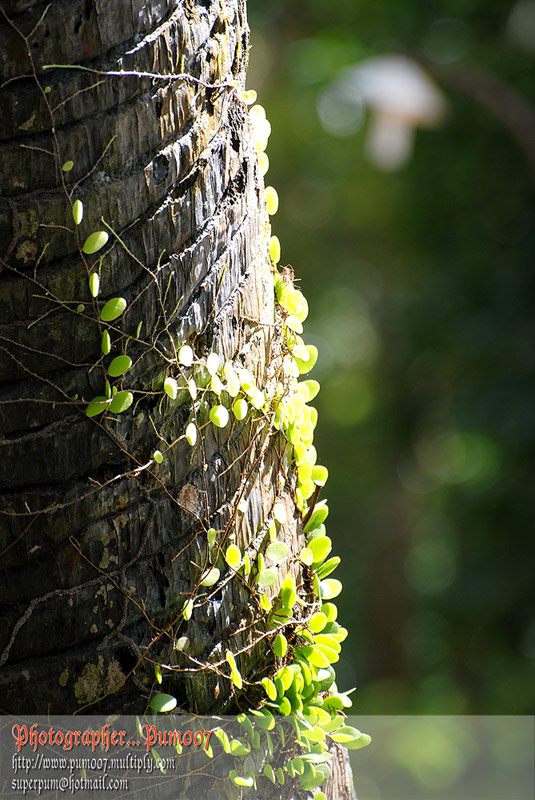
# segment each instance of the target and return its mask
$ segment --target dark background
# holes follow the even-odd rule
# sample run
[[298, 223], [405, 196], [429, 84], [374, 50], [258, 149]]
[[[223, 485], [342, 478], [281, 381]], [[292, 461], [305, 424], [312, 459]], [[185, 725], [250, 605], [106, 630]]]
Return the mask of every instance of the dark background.
[[[281, 207], [271, 223], [282, 244], [281, 264], [292, 263], [311, 308], [304, 339], [319, 346], [321, 357], [312, 375], [323, 384], [316, 403], [321, 416], [315, 443], [331, 477], [325, 491], [330, 507], [328, 530], [343, 561], [336, 574], [344, 583], [339, 616], [350, 631], [337, 672], [341, 689], [357, 685], [355, 713], [515, 714], [532, 712], [535, 629], [532, 614], [532, 560], [534, 392], [533, 180], [527, 152], [514, 139], [535, 140], [533, 120], [500, 100], [501, 90], [523, 105], [534, 101], [535, 3], [453, 0], [449, 3], [377, 0], [248, 0], [252, 40], [249, 87], [256, 88], [273, 128], [268, 150], [271, 166], [265, 181], [278, 189]], [[449, 105], [447, 117], [437, 130], [417, 130], [413, 155], [398, 171], [383, 172], [367, 160], [364, 147], [369, 114], [352, 134], [338, 137], [326, 131], [316, 109], [344, 69], [371, 56], [395, 52], [426, 60]], [[483, 105], [487, 95], [498, 98], [493, 116]]]

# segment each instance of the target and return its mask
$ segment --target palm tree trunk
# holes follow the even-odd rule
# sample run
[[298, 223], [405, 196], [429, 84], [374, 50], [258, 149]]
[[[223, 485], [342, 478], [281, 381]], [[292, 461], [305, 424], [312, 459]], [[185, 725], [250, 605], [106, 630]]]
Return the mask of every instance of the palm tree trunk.
[[[145, 711], [153, 689], [174, 693], [181, 708], [197, 713], [231, 712], [258, 702], [254, 680], [274, 658], [260, 629], [258, 596], [249, 589], [247, 571], [236, 577], [220, 555], [233, 541], [252, 563], [274, 524], [290, 551], [287, 566], [302, 587], [312, 578], [295, 557], [304, 545], [301, 520], [294, 501], [295, 483], [286, 438], [274, 431], [270, 411], [219, 427], [207, 421], [208, 408], [184, 383], [193, 375], [202, 392], [208, 372], [180, 364], [176, 351], [187, 342], [203, 365], [211, 352], [252, 373], [259, 388], [277, 379], [275, 366], [282, 358], [268, 251], [269, 225], [261, 177], [247, 109], [236, 90], [244, 87], [248, 37], [244, 0], [116, 0], [105, 5], [89, 0], [70, 0], [45, 6], [36, 0], [1, 0], [0, 5], [0, 175], [0, 421], [0, 694], [2, 711], [15, 714], [134, 713]], [[112, 405], [93, 417], [87, 415], [90, 399], [117, 391], [132, 395], [132, 404], [119, 414]], [[245, 680], [241, 693], [229, 679], [226, 654], [230, 649]], [[202, 573], [217, 562], [222, 578], [210, 589], [201, 585]], [[110, 375], [110, 362], [120, 355], [131, 360], [124, 374]], [[328, 796], [344, 796], [337, 787], [351, 783], [345, 772], [331, 783]], [[105, 316], [104, 305], [119, 297], [125, 312]], [[85, 240], [98, 230], [106, 244], [96, 251]], [[194, 421], [199, 434], [194, 445], [184, 437], [187, 424]], [[177, 396], [164, 392], [164, 379], [176, 380]], [[275, 597], [286, 572], [281, 569], [269, 592]]]
[[[79, 9], [53, 4], [39, 22], [42, 7], [30, 2], [5, 4], [1, 30], [4, 80], [28, 74], [3, 86], [2, 197], [2, 250], [0, 355], [3, 386], [0, 482], [2, 493], [2, 693], [4, 710], [35, 713], [144, 707], [141, 685], [153, 683], [145, 666], [169, 649], [170, 636], [163, 633], [191, 592], [205, 555], [206, 528], [228, 528], [231, 502], [260, 449], [247, 425], [235, 426], [230, 434], [209, 432], [193, 451], [184, 439], [166, 451], [162, 465], [151, 462], [151, 454], [182, 435], [190, 408], [179, 399], [173, 403], [160, 391], [171, 354], [178, 343], [188, 341], [200, 357], [213, 350], [238, 363], [252, 364], [261, 383], [272, 339], [273, 303], [266, 243], [267, 218], [246, 109], [229, 82], [243, 83], [248, 31], [242, 2], [168, 2], [161, 20], [161, 3], [122, 2], [114, 14], [84, 2]], [[246, 593], [229, 586], [184, 624], [198, 659], [222, 655], [231, 624], [238, 627], [245, 613]], [[127, 351], [134, 363], [127, 380], [136, 400], [127, 414], [87, 419], [86, 401], [101, 393], [108, 361], [126, 348], [125, 334], [131, 335]], [[262, 455], [262, 472], [247, 486], [248, 510], [232, 529], [242, 546], [260, 529], [279, 487], [266, 476], [276, 472], [277, 455], [272, 447]], [[230, 693], [214, 672], [180, 680], [183, 705], [201, 712], [219, 706]], [[112, 236], [101, 264], [99, 299], [90, 296], [86, 269], [101, 255], [80, 259], [78, 248], [86, 235], [102, 227], [101, 216], [119, 233], [124, 247]], [[105, 300], [116, 295], [128, 300], [127, 313], [112, 328], [113, 351], [106, 360], [100, 352], [102, 328], [97, 315]], [[190, 75], [198, 80], [113, 77], [71, 69], [40, 70], [47, 63], [80, 63], [100, 72], [115, 70]], [[77, 243], [69, 205], [82, 199], [85, 211]], [[71, 159], [74, 165], [67, 173], [60, 167]]]

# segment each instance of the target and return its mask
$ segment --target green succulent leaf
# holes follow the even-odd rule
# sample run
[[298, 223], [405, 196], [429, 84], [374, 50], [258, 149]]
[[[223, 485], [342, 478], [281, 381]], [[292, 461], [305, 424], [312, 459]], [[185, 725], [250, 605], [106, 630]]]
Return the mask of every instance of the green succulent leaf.
[[122, 375], [129, 370], [132, 364], [132, 360], [129, 356], [125, 355], [121, 355], [114, 358], [111, 362], [108, 368], [108, 374], [112, 377], [118, 377]]
[[266, 550], [266, 556], [276, 563], [283, 561], [287, 557], [288, 553], [288, 549], [287, 545], [283, 542], [279, 541], [274, 541], [269, 544]]
[[164, 381], [164, 392], [169, 396], [171, 400], [175, 400], [177, 396], [178, 391], [178, 387], [177, 382], [174, 378], [167, 376]]
[[154, 711], [163, 713], [172, 711], [176, 708], [177, 702], [176, 698], [168, 694], [160, 693], [153, 696], [150, 702], [150, 708]]
[[99, 251], [103, 247], [105, 246], [109, 239], [109, 235], [106, 231], [101, 230], [94, 232], [87, 237], [81, 250], [86, 254], [91, 255]]
[[133, 394], [128, 391], [121, 391], [116, 394], [113, 398], [109, 406], [110, 412], [118, 414], [123, 412], [129, 408], [132, 404], [133, 400]]
[[73, 219], [76, 225], [78, 225], [82, 222], [84, 211], [83, 202], [78, 199], [73, 202], [72, 213]]
[[93, 297], [97, 297], [99, 293], [100, 284], [100, 280], [99, 276], [97, 272], [92, 272], [89, 278], [89, 286], [90, 292]]
[[127, 306], [127, 301], [121, 297], [115, 297], [108, 300], [102, 309], [100, 315], [100, 319], [105, 322], [111, 322], [118, 318], [123, 313]]

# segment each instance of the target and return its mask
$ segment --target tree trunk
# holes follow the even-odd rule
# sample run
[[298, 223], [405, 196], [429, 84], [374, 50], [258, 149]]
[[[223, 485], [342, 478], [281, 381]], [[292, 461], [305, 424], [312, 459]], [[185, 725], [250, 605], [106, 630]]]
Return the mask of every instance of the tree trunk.
[[[274, 659], [260, 624], [259, 594], [251, 590], [247, 568], [237, 577], [221, 556], [233, 542], [252, 564], [274, 528], [290, 550], [267, 594], [275, 597], [288, 570], [305, 593], [312, 590], [310, 573], [296, 558], [304, 543], [288, 444], [269, 408], [219, 427], [208, 420], [209, 405], [218, 404], [217, 392], [202, 389], [211, 378], [203, 366], [211, 352], [251, 372], [260, 388], [277, 382], [282, 358], [280, 331], [274, 309], [273, 276], [268, 253], [269, 225], [261, 177], [247, 109], [235, 89], [244, 87], [248, 39], [244, 0], [59, 0], [47, 7], [37, 0], [2, 0], [0, 20], [0, 175], [0, 373], [1, 377], [0, 514], [0, 704], [4, 712], [24, 714], [143, 712], [154, 689], [175, 694], [179, 707], [199, 714], [232, 712], [258, 703], [257, 678]], [[241, 693], [229, 679], [226, 651], [232, 651], [245, 680]], [[112, 319], [101, 312], [107, 300], [123, 297], [127, 308]], [[106, 244], [93, 254], [85, 239], [99, 229], [110, 235]], [[133, 361], [125, 373], [109, 377], [110, 362], [122, 354]], [[204, 572], [217, 563], [222, 575], [213, 588], [200, 585]], [[180, 346], [191, 345], [197, 362], [190, 368], [176, 357]], [[114, 414], [113, 391], [134, 400], [130, 407]], [[87, 417], [89, 400], [111, 395], [97, 415]], [[199, 434], [193, 447], [183, 434], [191, 421]], [[73, 224], [73, 202], [83, 201], [83, 220]], [[200, 390], [195, 400], [185, 382], [193, 377]], [[158, 663], [163, 674], [162, 687], [154, 682]], [[111, 353], [102, 341], [110, 335]]]

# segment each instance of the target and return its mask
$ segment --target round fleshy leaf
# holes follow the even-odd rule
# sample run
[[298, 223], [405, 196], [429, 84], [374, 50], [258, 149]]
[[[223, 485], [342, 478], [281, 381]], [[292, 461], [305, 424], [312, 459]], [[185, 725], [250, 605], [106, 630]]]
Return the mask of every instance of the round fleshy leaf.
[[308, 398], [306, 398], [307, 402], [311, 401], [316, 397], [320, 390], [320, 385], [318, 381], [311, 379], [300, 382], [297, 387], [298, 391], [302, 391], [302, 387], [306, 387], [308, 391]]
[[194, 603], [191, 598], [184, 602], [182, 610], [182, 614], [185, 621], [188, 621], [191, 617], [193, 611]]
[[307, 547], [312, 551], [314, 559], [313, 563], [316, 565], [322, 563], [330, 552], [332, 548], [332, 542], [330, 538], [326, 536], [320, 536], [313, 539], [307, 543]]
[[269, 158], [265, 152], [259, 152], [258, 155], [258, 161], [261, 173], [264, 177], [269, 169]]
[[163, 388], [165, 393], [169, 396], [171, 400], [175, 400], [177, 396], [178, 388], [177, 382], [174, 378], [170, 377], [165, 377], [164, 384]]
[[153, 458], [155, 462], [159, 464], [162, 463], [163, 459], [163, 455], [160, 450], [155, 450], [153, 453]]
[[328, 602], [323, 602], [321, 608], [323, 613], [326, 615], [328, 623], [334, 622], [337, 618], [338, 614], [338, 610], [336, 605], [332, 603]]
[[111, 404], [110, 402], [109, 410], [114, 413], [118, 414], [123, 412], [129, 408], [132, 404], [133, 400], [133, 393], [126, 391], [121, 391], [116, 394], [113, 398]]
[[286, 655], [288, 648], [288, 643], [286, 637], [282, 634], [278, 633], [273, 642], [273, 651], [277, 657], [282, 658]]
[[300, 561], [304, 564], [308, 566], [312, 564], [314, 559], [312, 551], [307, 547], [306, 547], [301, 550], [299, 557]]
[[230, 544], [225, 553], [225, 559], [227, 563], [232, 569], [237, 570], [240, 566], [242, 562], [242, 555], [240, 550], [238, 546], [234, 544]]
[[101, 396], [97, 396], [90, 402], [86, 409], [86, 416], [91, 417], [96, 416], [106, 410], [109, 404], [107, 401], [106, 397]]
[[268, 213], [271, 216], [276, 214], [278, 209], [279, 204], [279, 200], [278, 195], [274, 187], [268, 186], [265, 190], [265, 195]]
[[187, 425], [185, 433], [186, 439], [190, 445], [190, 446], [194, 446], [197, 440], [197, 428], [194, 422], [191, 422]]
[[248, 404], [244, 398], [238, 398], [234, 403], [232, 407], [233, 412], [236, 418], [241, 421], [246, 417], [248, 409]]
[[112, 377], [118, 377], [124, 374], [132, 366], [132, 360], [129, 356], [121, 355], [114, 358], [111, 362], [108, 368], [108, 374]]
[[90, 292], [93, 297], [97, 297], [99, 293], [100, 281], [99, 276], [97, 272], [92, 272], [89, 278], [89, 286]]
[[238, 395], [240, 388], [240, 380], [238, 375], [234, 369], [227, 363], [225, 366], [226, 388], [228, 392], [231, 397], [235, 397]]
[[321, 581], [320, 584], [320, 592], [322, 599], [327, 600], [333, 599], [341, 593], [342, 589], [342, 585], [340, 581], [336, 579], [328, 578]]
[[321, 502], [317, 504], [307, 524], [304, 529], [305, 533], [307, 533], [313, 530], [321, 524], [325, 520], [328, 515], [329, 511], [327, 505], [326, 507], [325, 501], [321, 501]]
[[177, 704], [176, 698], [168, 694], [161, 693], [154, 696], [153, 697], [150, 702], [150, 708], [154, 711], [162, 713], [169, 712], [176, 708]]
[[105, 330], [102, 335], [101, 349], [103, 354], [106, 355], [110, 353], [111, 347], [111, 340], [109, 332]]
[[277, 700], [277, 690], [272, 680], [268, 677], [264, 677], [261, 681], [261, 683], [269, 699], [273, 701]]
[[278, 264], [280, 260], [281, 254], [281, 247], [279, 238], [276, 236], [271, 236], [269, 244], [269, 254], [271, 259], [274, 264]]
[[303, 327], [302, 323], [296, 315], [289, 315], [285, 321], [287, 327], [291, 330], [297, 333], [303, 333]]
[[295, 359], [299, 373], [300, 374], [307, 374], [312, 370], [316, 363], [318, 356], [318, 352], [317, 348], [313, 345], [307, 345], [306, 349], [308, 353], [308, 359], [305, 360], [296, 356], [295, 355]]
[[213, 567], [204, 573], [201, 579], [200, 585], [206, 587], [210, 587], [214, 585], [218, 580], [220, 576], [220, 571], [217, 567]]
[[187, 367], [191, 366], [194, 358], [194, 354], [192, 348], [188, 345], [183, 345], [180, 349], [178, 353], [178, 359], [180, 364]]
[[322, 564], [317, 570], [317, 574], [320, 579], [324, 579], [334, 571], [338, 566], [341, 562], [341, 559], [336, 556], [329, 559]]
[[288, 553], [288, 549], [287, 545], [283, 542], [279, 541], [274, 541], [269, 544], [266, 551], [266, 556], [276, 563], [283, 561], [287, 557]]
[[217, 533], [215, 529], [211, 528], [207, 530], [207, 540], [209, 547], [213, 547], [216, 541], [217, 535]]
[[73, 169], [74, 164], [72, 160], [67, 160], [62, 166], [62, 170], [65, 172], [69, 172]]
[[310, 619], [308, 625], [309, 630], [313, 633], [318, 633], [322, 631], [325, 627], [327, 623], [327, 617], [324, 613], [320, 611], [313, 614]]
[[277, 578], [277, 574], [275, 570], [271, 569], [265, 569], [259, 573], [256, 580], [259, 586], [264, 588], [268, 587], [272, 585], [276, 582]]
[[188, 382], [188, 390], [192, 400], [195, 400], [197, 396], [197, 386], [194, 379], [192, 377]]
[[276, 521], [280, 524], [284, 524], [287, 518], [285, 506], [282, 502], [277, 502], [274, 507], [273, 512], [273, 516]]
[[125, 299], [121, 297], [115, 297], [107, 301], [100, 314], [101, 321], [108, 322], [113, 321], [121, 315], [124, 311], [126, 309], [127, 303]]
[[207, 369], [211, 376], [215, 376], [220, 366], [220, 362], [219, 355], [214, 352], [209, 354], [207, 361]]
[[319, 465], [315, 465], [312, 469], [312, 473], [311, 478], [314, 483], [319, 486], [324, 486], [328, 479], [328, 471], [326, 467]]
[[229, 420], [229, 416], [228, 411], [223, 405], [218, 405], [211, 408], [209, 413], [209, 417], [213, 424], [220, 428], [224, 428], [227, 424]]
[[77, 199], [74, 203], [72, 209], [72, 213], [73, 219], [76, 225], [80, 224], [83, 218], [84, 210], [83, 204], [81, 200]]
[[99, 251], [108, 242], [109, 234], [105, 231], [100, 230], [95, 232], [94, 232], [87, 237], [82, 248], [83, 252], [89, 255], [91, 255]]

